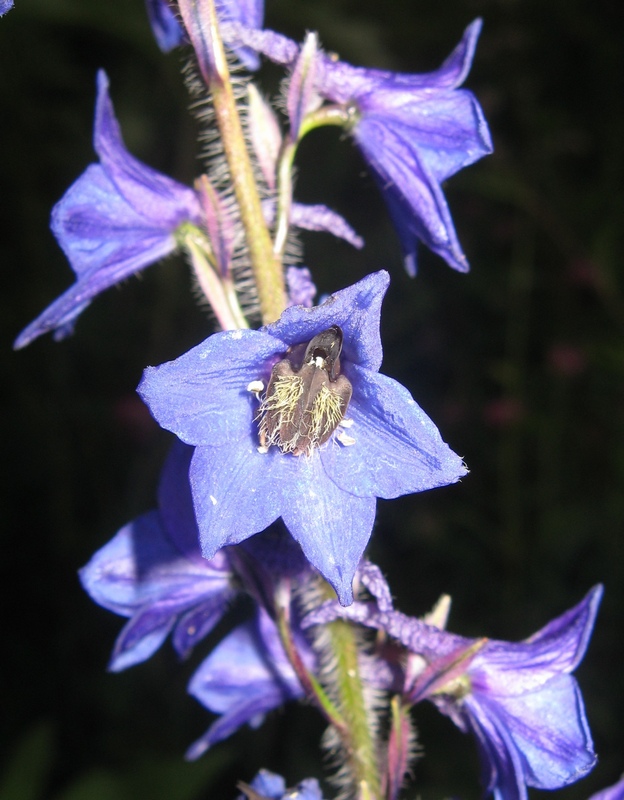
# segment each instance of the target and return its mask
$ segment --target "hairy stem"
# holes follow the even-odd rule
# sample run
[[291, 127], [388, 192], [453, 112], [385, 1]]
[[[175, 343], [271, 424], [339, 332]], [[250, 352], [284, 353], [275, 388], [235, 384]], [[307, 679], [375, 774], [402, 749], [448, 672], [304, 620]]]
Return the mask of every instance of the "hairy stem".
[[243, 225], [258, 293], [262, 317], [265, 324], [275, 321], [286, 307], [282, 262], [274, 255], [272, 241], [262, 213], [260, 199], [231, 82], [224, 49], [220, 34], [214, 0], [183, 0], [180, 4], [180, 10], [197, 54], [202, 72], [210, 88], [216, 119]]

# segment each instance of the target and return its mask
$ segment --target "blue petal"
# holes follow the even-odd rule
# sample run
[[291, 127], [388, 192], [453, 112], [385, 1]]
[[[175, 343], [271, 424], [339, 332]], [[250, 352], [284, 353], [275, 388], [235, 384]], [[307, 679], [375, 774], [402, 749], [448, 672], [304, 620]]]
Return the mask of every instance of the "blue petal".
[[476, 694], [465, 699], [465, 709], [480, 746], [484, 768], [490, 772], [488, 789], [500, 800], [525, 800], [527, 785], [545, 789], [561, 788], [581, 778], [593, 768], [596, 760], [581, 697], [575, 680], [566, 674], [554, 678], [541, 690], [501, 701], [496, 698]]
[[187, 757], [193, 759], [198, 757], [215, 743], [227, 737], [240, 727], [291, 699], [296, 699], [303, 696], [303, 691], [283, 651], [280, 658], [276, 658], [276, 650], [272, 647], [269, 659], [264, 637], [279, 638], [275, 626], [261, 609], [255, 621], [239, 626], [217, 646], [194, 674], [187, 690], [208, 709], [222, 716], [209, 729], [187, 752]]
[[285, 780], [282, 776], [272, 773], [267, 770], [261, 770], [251, 783], [252, 788], [261, 794], [271, 799], [276, 798], [279, 800], [286, 790], [286, 784]]
[[473, 94], [465, 89], [431, 94], [425, 91], [413, 93], [391, 93], [384, 104], [384, 93], [374, 92], [371, 97], [371, 109], [363, 108], [366, 119], [375, 119], [380, 126], [386, 126], [410, 142], [412, 149], [418, 152], [434, 178], [440, 183], [460, 170], [492, 152], [493, 148], [488, 127], [481, 108]]
[[354, 134], [382, 190], [406, 253], [412, 253], [418, 240], [442, 257], [455, 269], [464, 272], [468, 271], [468, 264], [459, 243], [445, 197], [438, 182], [426, 162], [408, 127], [397, 123], [390, 125], [376, 117], [362, 119], [355, 128]]
[[147, 620], [140, 614], [135, 615], [124, 627], [116, 640], [108, 667], [111, 672], [118, 672], [143, 662], [151, 657], [165, 641], [175, 622], [175, 614], [164, 612], [158, 616], [149, 614]]
[[499, 705], [502, 710], [499, 714], [504, 721], [522, 758], [526, 784], [541, 789], [557, 789], [576, 781], [588, 773], [597, 762], [580, 691], [575, 679], [567, 675], [560, 675], [550, 680], [541, 690], [500, 701]]
[[237, 330], [213, 334], [209, 338], [174, 361], [146, 369], [138, 391], [161, 426], [171, 431], [188, 444], [219, 446], [244, 438], [249, 439], [257, 403], [247, 388], [250, 382], [260, 380], [268, 381], [272, 364], [270, 360], [279, 353], [284, 353], [286, 348], [283, 342], [263, 331]]
[[167, 537], [157, 512], [149, 512], [120, 530], [112, 540], [97, 552], [79, 574], [82, 585], [96, 603], [114, 612], [131, 618], [116, 641], [110, 668], [116, 671], [146, 659], [160, 646], [175, 623], [179, 614], [196, 606], [196, 616], [204, 618], [201, 627], [180, 632], [177, 641], [186, 651], [216, 623], [223, 613], [233, 593], [227, 562], [222, 556], [211, 562], [198, 556], [192, 560], [184, 557]]
[[290, 345], [308, 342], [317, 334], [333, 325], [339, 325], [344, 332], [343, 359], [375, 371], [379, 369], [382, 359], [382, 349], [379, 328], [381, 304], [389, 283], [389, 274], [383, 270], [367, 276], [353, 285], [330, 296], [322, 305], [311, 308], [292, 307], [285, 310], [278, 321], [267, 326], [263, 330]]
[[[353, 66], [327, 58], [319, 68], [317, 88], [320, 93], [335, 102], [346, 103], [355, 100], [359, 103], [362, 98], [368, 96], [373, 98], [376, 91], [382, 93], [414, 93], [425, 90], [434, 95], [439, 91], [451, 90], [462, 84], [467, 76], [471, 66], [482, 23], [481, 19], [477, 19], [466, 28], [460, 42], [438, 70], [427, 73], [404, 73]], [[270, 46], [263, 51], [271, 58]]]
[[346, 415], [354, 421], [348, 433], [356, 442], [350, 446], [330, 446], [323, 449], [321, 455], [326, 471], [339, 487], [346, 491], [362, 497], [378, 496], [388, 499], [409, 493], [418, 492], [455, 482], [467, 472], [462, 460], [443, 441], [437, 428], [419, 407], [405, 388], [387, 376], [349, 365], [345, 373], [353, 384], [353, 396]]
[[583, 657], [593, 629], [597, 612], [602, 596], [602, 586], [598, 585], [592, 589], [580, 603], [551, 622], [524, 642], [514, 643], [491, 641], [475, 659], [471, 671], [475, 688], [501, 695], [517, 695], [537, 689], [556, 675], [573, 671]]
[[161, 51], [166, 53], [178, 46], [184, 41], [184, 32], [166, 0], [146, 0], [146, 7], [147, 13], [154, 36]]
[[200, 557], [199, 532], [195, 515], [189, 479], [189, 470], [194, 449], [176, 440], [170, 450], [162, 469], [158, 489], [158, 504], [161, 521], [170, 539], [183, 554], [191, 558]]
[[94, 143], [102, 163], [89, 166], [85, 172], [70, 188], [52, 211], [51, 228], [77, 276], [77, 282], [50, 306], [20, 334], [15, 343], [16, 348], [23, 347], [42, 334], [58, 328], [65, 335], [71, 328], [71, 323], [97, 294], [176, 250], [174, 233], [179, 225], [189, 220], [197, 224], [201, 221], [201, 212], [196, 195], [192, 190], [151, 169], [134, 158], [126, 151], [108, 93], [108, 80], [102, 71], [98, 75], [98, 96], [96, 106]]
[[257, 444], [249, 436], [245, 439], [232, 441], [230, 447], [197, 447], [192, 461], [190, 477], [203, 554], [208, 559], [223, 545], [235, 544], [264, 529], [281, 515], [280, 486], [286, 465], [290, 459], [274, 448], [264, 455], [257, 452]]
[[13, 0], [0, 0], [0, 17], [7, 13], [14, 5]]
[[183, 222], [189, 220], [198, 223], [202, 220], [198, 198], [193, 190], [152, 169], [136, 159], [126, 150], [108, 92], [108, 78], [101, 69], [98, 74], [98, 95], [96, 105], [94, 136], [94, 147], [106, 172], [122, 197], [149, 226], [170, 233]]
[[342, 605], [348, 605], [353, 602], [352, 581], [371, 534], [375, 516], [376, 497], [357, 497], [342, 490], [327, 477], [318, 453], [313, 453], [311, 457], [281, 458], [290, 469], [291, 479], [283, 484], [282, 517], [291, 534], [299, 543], [307, 559], [334, 588]]

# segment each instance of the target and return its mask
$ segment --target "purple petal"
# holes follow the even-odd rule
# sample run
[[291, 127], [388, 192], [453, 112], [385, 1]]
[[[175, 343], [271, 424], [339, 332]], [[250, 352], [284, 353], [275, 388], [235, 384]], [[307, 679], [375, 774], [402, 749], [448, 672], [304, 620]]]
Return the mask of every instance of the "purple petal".
[[287, 268], [286, 273], [286, 279], [289, 295], [290, 305], [301, 305], [307, 308], [311, 308], [317, 292], [316, 287], [313, 282], [310, 270], [304, 267], [300, 268], [292, 266]]
[[375, 516], [376, 501], [374, 497], [360, 498], [339, 489], [326, 475], [319, 455], [314, 453], [309, 457], [281, 459], [288, 466], [294, 479], [284, 483], [281, 515], [289, 531], [299, 543], [307, 559], [334, 588], [342, 605], [348, 605], [353, 601], [352, 584], [353, 578], [371, 534]]
[[146, 0], [146, 7], [147, 13], [154, 36], [161, 51], [166, 53], [178, 46], [184, 41], [184, 32], [180, 25], [176, 16], [166, 0]]
[[290, 699], [297, 699], [303, 695], [303, 691], [283, 651], [278, 659], [273, 647], [269, 659], [265, 638], [279, 639], [277, 630], [264, 611], [260, 610], [257, 620], [238, 627], [216, 647], [195, 673], [188, 687], [189, 692], [207, 708], [215, 713], [222, 715], [196, 743], [187, 751], [187, 757], [193, 759], [198, 757], [215, 743], [227, 737], [244, 724], [254, 722], [261, 716]]
[[275, 448], [264, 454], [258, 452], [256, 444], [249, 437], [232, 441], [230, 447], [197, 447], [192, 461], [190, 477], [203, 554], [209, 559], [223, 545], [235, 544], [263, 530], [281, 515], [280, 486], [283, 480], [284, 466], [289, 460]]
[[253, 417], [255, 413], [254, 398], [247, 388], [252, 381], [263, 380], [268, 382], [271, 366], [270, 361], [276, 354], [286, 352], [284, 342], [264, 331], [242, 330], [219, 332], [174, 361], [146, 369], [138, 391], [161, 426], [173, 432], [188, 444], [219, 446], [250, 436]]
[[[122, 631], [115, 645], [110, 668], [116, 671], [146, 659], [160, 646], [175, 623], [179, 614], [204, 603], [210, 608], [213, 625], [221, 617], [233, 592], [230, 584], [231, 574], [221, 556], [213, 562], [198, 557], [192, 560], [185, 558], [167, 537], [157, 512], [149, 512], [120, 530], [112, 540], [97, 552], [79, 574], [83, 587], [96, 603], [112, 611], [132, 619]], [[185, 642], [190, 648], [200, 637], [191, 633]], [[206, 635], [208, 628], [204, 623], [201, 635]]]
[[183, 222], [189, 220], [199, 223], [202, 219], [197, 196], [193, 190], [146, 166], [129, 154], [125, 148], [119, 127], [108, 92], [108, 78], [101, 69], [98, 74], [98, 94], [95, 117], [94, 146], [103, 167], [120, 194], [139, 217], [143, 217], [153, 228], [172, 232]]
[[307, 230], [328, 232], [337, 237], [343, 239], [357, 249], [361, 249], [365, 242], [351, 227], [342, 216], [323, 205], [308, 205], [293, 203], [291, 210], [291, 223], [296, 227]]
[[443, 192], [415, 142], [409, 129], [399, 123], [390, 124], [375, 117], [362, 119], [355, 128], [354, 134], [379, 184], [400, 237], [403, 248], [407, 255], [415, 253], [416, 244], [420, 240], [430, 249], [446, 260], [449, 265], [462, 272], [468, 271], [468, 263], [461, 249]]
[[86, 307], [94, 296], [177, 249], [174, 232], [184, 221], [201, 222], [201, 213], [197, 197], [192, 190], [153, 170], [135, 159], [126, 151], [108, 93], [108, 81], [103, 71], [98, 74], [98, 96], [96, 106], [94, 143], [102, 163], [89, 166], [85, 172], [70, 188], [52, 210], [51, 228], [77, 276], [77, 282], [49, 307], [19, 335], [15, 343], [16, 348], [23, 347], [41, 334], [56, 329], [66, 334], [71, 323]]
[[372, 370], [378, 370], [382, 359], [382, 351], [379, 327], [381, 304], [389, 283], [389, 274], [383, 270], [367, 276], [355, 284], [330, 296], [322, 305], [307, 310], [298, 306], [286, 309], [278, 321], [267, 326], [263, 330], [290, 345], [308, 342], [317, 334], [333, 325], [339, 325], [344, 332], [343, 353], [344, 359]]
[[413, 492], [418, 492], [455, 482], [467, 472], [462, 460], [443, 441], [437, 428], [418, 406], [405, 388], [387, 376], [349, 365], [345, 373], [353, 384], [353, 396], [346, 415], [353, 420], [353, 426], [348, 429], [349, 436], [355, 439], [355, 444], [347, 447], [326, 447], [320, 453], [327, 472], [335, 483], [346, 491], [362, 497], [371, 496], [390, 498]]
[[580, 603], [557, 618], [524, 642], [514, 643], [491, 641], [475, 659], [472, 670], [475, 687], [481, 687], [486, 691], [502, 695], [516, 695], [537, 689], [555, 675], [572, 672], [582, 659], [592, 632], [603, 591], [602, 586], [598, 585], [592, 589]]
[[623, 776], [617, 783], [598, 792], [593, 794], [588, 800], [624, 800], [624, 776]]
[[190, 462], [195, 449], [176, 440], [169, 453], [162, 468], [158, 490], [158, 503], [161, 521], [170, 539], [183, 554], [192, 559], [201, 557], [199, 542], [199, 533], [194, 510], [189, 478]]

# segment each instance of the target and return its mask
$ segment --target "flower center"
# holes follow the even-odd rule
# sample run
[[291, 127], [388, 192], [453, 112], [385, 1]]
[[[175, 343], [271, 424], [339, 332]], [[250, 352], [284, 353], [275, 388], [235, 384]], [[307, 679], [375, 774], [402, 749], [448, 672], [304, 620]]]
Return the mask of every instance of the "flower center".
[[340, 373], [340, 356], [343, 338], [342, 330], [336, 325], [315, 336], [307, 345], [303, 357], [299, 363], [295, 352], [302, 347], [292, 349], [290, 355], [277, 363], [273, 368], [266, 392], [258, 411], [260, 445], [263, 451], [275, 444], [283, 453], [310, 455], [314, 449], [325, 443], [343, 420], [352, 392], [352, 386], [348, 379]]

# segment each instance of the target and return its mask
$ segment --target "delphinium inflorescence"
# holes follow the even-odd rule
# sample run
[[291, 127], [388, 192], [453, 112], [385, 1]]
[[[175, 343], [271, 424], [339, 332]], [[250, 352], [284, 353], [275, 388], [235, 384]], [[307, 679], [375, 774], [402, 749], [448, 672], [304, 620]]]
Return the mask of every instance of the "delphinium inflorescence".
[[[79, 572], [83, 587], [97, 603], [128, 619], [115, 644], [109, 668], [120, 671], [148, 659], [171, 633], [174, 649], [185, 658], [227, 617], [231, 605], [247, 595], [252, 615], [231, 628], [197, 668], [188, 691], [217, 717], [186, 754], [194, 759], [247, 723], [257, 728], [265, 714], [291, 700], [305, 700], [317, 708], [329, 725], [325, 743], [340, 765], [334, 781], [342, 798], [398, 800], [416, 753], [411, 708], [426, 699], [476, 740], [488, 791], [500, 800], [525, 800], [528, 786], [555, 790], [587, 774], [596, 759], [578, 684], [572, 676], [588, 645], [602, 592], [601, 587], [525, 641], [516, 643], [465, 637], [447, 631], [448, 598], [420, 620], [397, 612], [384, 576], [364, 555], [375, 522], [376, 502], [455, 483], [468, 471], [404, 386], [381, 373], [380, 309], [390, 281], [386, 271], [375, 272], [346, 287], [339, 284], [317, 305], [311, 271], [298, 262], [294, 230], [328, 231], [360, 249], [365, 244], [344, 218], [324, 205], [304, 205], [295, 200], [293, 170], [301, 140], [320, 126], [338, 126], [353, 140], [381, 189], [401, 245], [408, 274], [415, 275], [418, 245], [425, 245], [459, 272], [469, 270], [441, 186], [450, 176], [492, 151], [489, 131], [477, 99], [464, 87], [482, 25], [476, 19], [438, 70], [425, 74], [404, 74], [350, 65], [324, 52], [313, 32], [300, 44], [263, 27], [263, 3], [257, 0], [147, 0], [148, 16], [161, 49], [184, 48], [190, 61], [185, 73], [196, 104], [210, 108], [210, 144], [205, 171], [188, 187], [136, 160], [125, 147], [103, 70], [98, 75], [93, 147], [98, 156], [52, 209], [52, 228], [75, 273], [75, 282], [17, 337], [17, 348], [48, 332], [62, 339], [98, 293], [176, 251], [184, 253], [219, 330], [173, 361], [146, 369], [138, 390], [157, 422], [178, 437], [162, 469], [157, 506], [122, 528]], [[265, 770], [238, 786], [248, 800], [283, 798], [323, 800], [319, 781], [308, 777], [289, 790], [281, 776]], [[257, 71], [264, 56], [286, 70], [283, 96], [271, 105], [250, 78], [233, 85], [231, 70]]]

